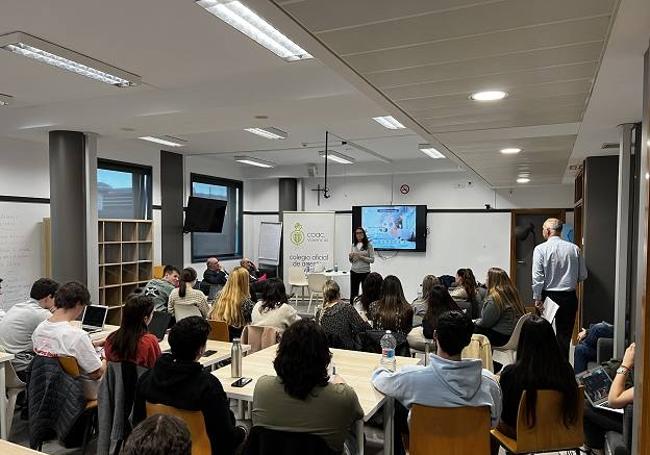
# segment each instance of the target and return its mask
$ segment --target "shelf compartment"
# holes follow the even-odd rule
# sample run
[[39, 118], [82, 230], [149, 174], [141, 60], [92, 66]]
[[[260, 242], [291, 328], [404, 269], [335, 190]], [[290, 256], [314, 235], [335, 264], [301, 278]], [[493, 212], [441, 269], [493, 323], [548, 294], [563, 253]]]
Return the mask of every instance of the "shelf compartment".
[[122, 278], [121, 283], [132, 283], [138, 281], [138, 264], [122, 264]]
[[122, 302], [126, 302], [127, 297], [134, 291], [136, 290], [138, 286], [137, 283], [133, 283], [135, 284], [129, 284], [122, 286]]
[[121, 245], [119, 244], [104, 244], [104, 264], [114, 264], [122, 262]]
[[117, 221], [105, 221], [104, 224], [104, 242], [121, 242], [121, 223]]
[[122, 305], [121, 287], [117, 287], [107, 288], [103, 291], [105, 291], [105, 302], [106, 306], [113, 307]]
[[103, 221], [99, 221], [98, 226], [98, 242], [103, 242], [104, 240], [104, 223]]
[[121, 240], [124, 242], [133, 241], [137, 240], [136, 236], [136, 232], [138, 224], [135, 222], [128, 222], [124, 221], [122, 224], [122, 236]]
[[122, 262], [135, 262], [139, 259], [138, 256], [138, 244], [134, 243], [123, 243], [122, 246]]
[[152, 243], [139, 243], [138, 246], [138, 260], [142, 261], [147, 260], [152, 260]]
[[110, 266], [105, 266], [105, 286], [110, 286], [117, 285], [121, 284], [122, 275], [121, 270], [121, 265], [112, 265]]
[[151, 279], [152, 277], [152, 263], [142, 263], [138, 264], [138, 280], [141, 281], [147, 281]]
[[143, 241], [151, 241], [152, 239], [152, 222], [148, 221], [149, 222], [138, 222], [138, 240]]

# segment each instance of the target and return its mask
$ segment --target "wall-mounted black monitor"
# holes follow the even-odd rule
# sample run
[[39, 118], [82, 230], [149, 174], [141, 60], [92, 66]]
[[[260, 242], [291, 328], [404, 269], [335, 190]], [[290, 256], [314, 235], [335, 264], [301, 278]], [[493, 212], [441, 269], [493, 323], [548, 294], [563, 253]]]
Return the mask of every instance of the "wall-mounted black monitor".
[[185, 219], [183, 228], [183, 232], [204, 232], [221, 233], [223, 228], [224, 221], [227, 203], [226, 201], [191, 196], [189, 198], [187, 208], [185, 212]]
[[360, 226], [364, 228], [375, 250], [382, 251], [397, 251], [426, 252], [427, 214], [427, 205], [388, 205], [386, 206], [353, 206], [352, 211], [353, 228]]

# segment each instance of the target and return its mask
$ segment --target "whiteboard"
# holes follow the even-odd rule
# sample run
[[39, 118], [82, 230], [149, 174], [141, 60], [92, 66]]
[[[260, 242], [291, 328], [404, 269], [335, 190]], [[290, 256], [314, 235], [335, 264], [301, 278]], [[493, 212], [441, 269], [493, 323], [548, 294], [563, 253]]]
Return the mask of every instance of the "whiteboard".
[[0, 276], [3, 280], [2, 285], [2, 295], [0, 295], [0, 308], [7, 310], [14, 304], [28, 299], [32, 283], [42, 276], [42, 220], [50, 214], [49, 204], [41, 204], [6, 202], [0, 202]]
[[280, 247], [282, 231], [282, 223], [278, 222], [260, 222], [259, 236], [258, 263], [279, 266], [280, 256]]

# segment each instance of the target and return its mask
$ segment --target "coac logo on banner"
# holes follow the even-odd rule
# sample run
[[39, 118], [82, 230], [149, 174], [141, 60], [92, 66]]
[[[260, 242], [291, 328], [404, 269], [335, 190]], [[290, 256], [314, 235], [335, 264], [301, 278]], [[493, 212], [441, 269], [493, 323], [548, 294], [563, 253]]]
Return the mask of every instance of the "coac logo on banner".
[[325, 232], [303, 232], [303, 225], [300, 223], [295, 223], [294, 229], [291, 233], [290, 238], [291, 242], [296, 246], [300, 246], [307, 241], [307, 243], [325, 243], [329, 241], [329, 235]]
[[291, 234], [290, 239], [293, 244], [297, 246], [300, 246], [304, 242], [305, 236], [303, 232], [302, 231], [303, 227], [300, 223], [296, 223], [294, 226], [294, 230]]

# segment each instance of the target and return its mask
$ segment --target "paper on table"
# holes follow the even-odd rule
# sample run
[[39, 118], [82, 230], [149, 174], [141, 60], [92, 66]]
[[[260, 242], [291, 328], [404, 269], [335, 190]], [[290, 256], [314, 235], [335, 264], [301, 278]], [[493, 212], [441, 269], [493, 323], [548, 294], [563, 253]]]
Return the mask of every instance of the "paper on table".
[[554, 331], [556, 331], [555, 317], [558, 309], [559, 309], [559, 305], [550, 298], [548, 296], [544, 301], [544, 309], [541, 316], [545, 319], [552, 324]]

